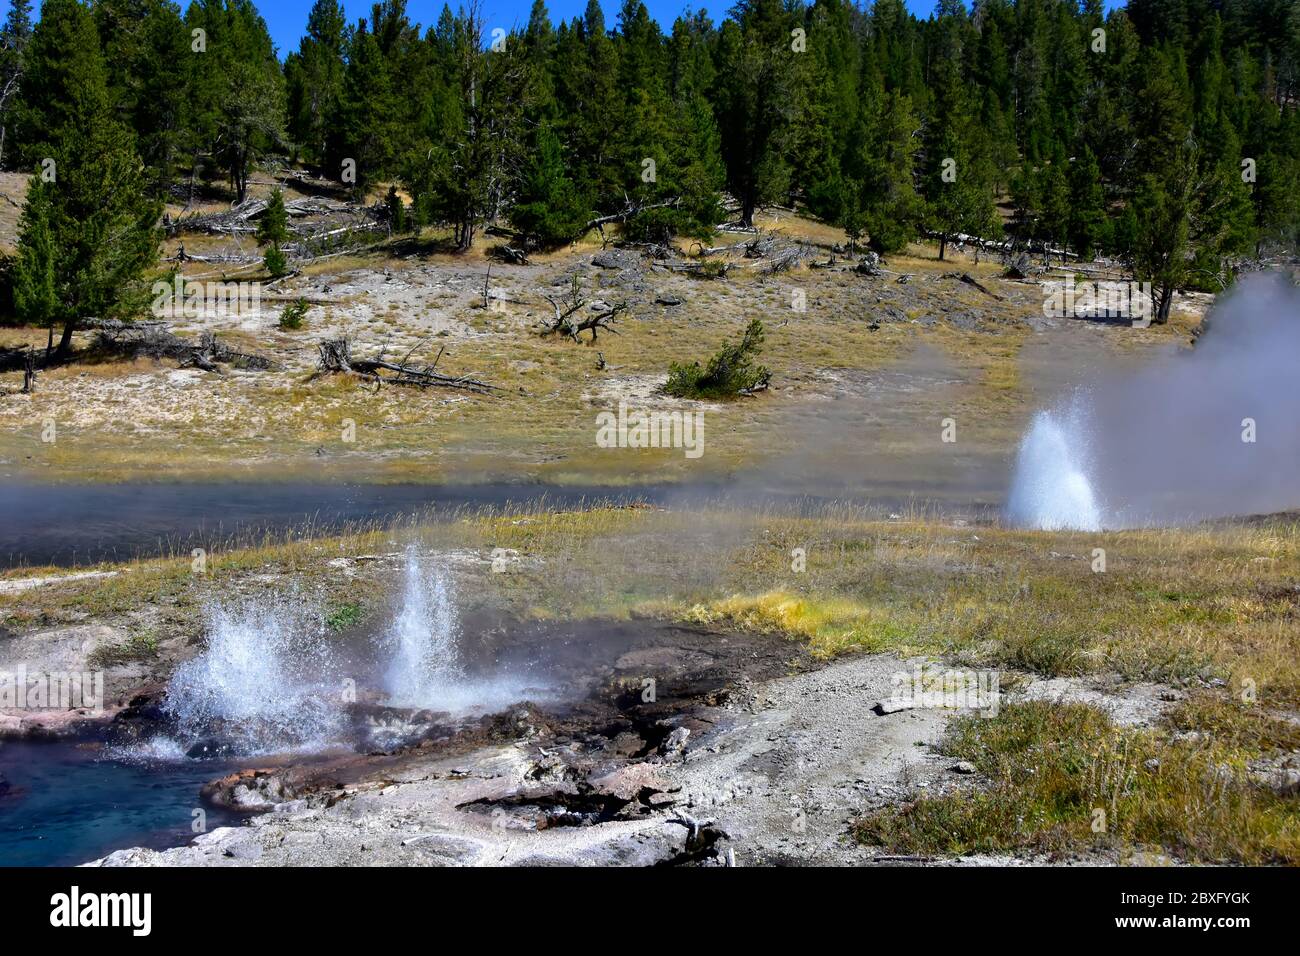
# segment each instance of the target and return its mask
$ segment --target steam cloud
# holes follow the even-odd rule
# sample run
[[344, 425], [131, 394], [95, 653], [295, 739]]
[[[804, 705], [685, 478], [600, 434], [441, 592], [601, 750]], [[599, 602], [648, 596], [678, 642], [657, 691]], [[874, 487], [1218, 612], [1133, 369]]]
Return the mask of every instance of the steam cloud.
[[[1176, 523], [1233, 515], [1272, 513], [1300, 506], [1300, 293], [1278, 275], [1248, 277], [1216, 303], [1206, 331], [1193, 350], [1157, 360], [1135, 374], [1101, 380], [1059, 409], [1039, 415], [1023, 441], [1007, 509], [1010, 520], [1029, 527], [1124, 527]], [[1099, 521], [1078, 520], [1080, 500], [1096, 501]]]

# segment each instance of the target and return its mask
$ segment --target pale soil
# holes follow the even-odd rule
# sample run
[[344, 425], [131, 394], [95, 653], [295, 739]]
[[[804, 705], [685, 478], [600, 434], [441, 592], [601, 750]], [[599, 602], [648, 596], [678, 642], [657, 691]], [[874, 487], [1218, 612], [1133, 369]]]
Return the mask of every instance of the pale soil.
[[[681, 754], [660, 752], [593, 781], [598, 792], [654, 793], [632, 818], [579, 826], [536, 827], [526, 807], [488, 812], [480, 807], [511, 807], [514, 799], [546, 793], [554, 746], [521, 731], [519, 740], [449, 757], [418, 758], [393, 773], [277, 804], [244, 827], [217, 829], [185, 847], [158, 852], [139, 848], [118, 851], [90, 865], [115, 866], [443, 866], [648, 865], [674, 863], [757, 865], [856, 865], [905, 862], [858, 843], [848, 832], [855, 816], [925, 794], [942, 794], [960, 786], [979, 785], [932, 750], [955, 712], [921, 708], [878, 717], [872, 706], [891, 695], [893, 677], [917, 664], [884, 654], [839, 660], [815, 671], [738, 686], [721, 706], [700, 706], [681, 715], [680, 724], [696, 727]], [[980, 865], [1046, 861], [984, 856], [919, 862]], [[1086, 687], [1089, 702], [1132, 708], [1130, 698]], [[688, 839], [689, 818], [709, 827], [712, 843], [693, 846]], [[1160, 711], [1152, 705], [1143, 716], [1152, 720]], [[1096, 856], [1091, 862], [1120, 862]], [[1052, 862], [1085, 862], [1083, 857]]]
[[[1080, 371], [1183, 346], [1207, 304], [1202, 296], [1179, 300], [1176, 320], [1164, 329], [1136, 330], [1111, 324], [1044, 319], [1039, 283], [999, 279], [1000, 266], [960, 256], [940, 264], [924, 246], [889, 260], [884, 276], [861, 277], [844, 257], [833, 267], [766, 275], [760, 261], [740, 259], [726, 280], [700, 280], [672, 272], [632, 252], [621, 252], [613, 269], [592, 264], [600, 248], [588, 245], [540, 258], [531, 267], [492, 263], [488, 307], [484, 309], [485, 248], [463, 257], [440, 255], [327, 261], [265, 291], [259, 307], [246, 314], [211, 314], [174, 320], [174, 331], [191, 339], [212, 331], [233, 346], [268, 356], [277, 366], [267, 373], [229, 369], [223, 376], [147, 360], [74, 365], [40, 375], [35, 395], [20, 395], [21, 374], [0, 376], [0, 478], [45, 480], [218, 479], [244, 476], [427, 482], [515, 479], [581, 484], [714, 480], [762, 466], [780, 473], [790, 463], [793, 483], [857, 483], [864, 491], [896, 494], [954, 485], [962, 497], [995, 495], [1023, 423], [1033, 408], [1080, 379]], [[660, 393], [672, 361], [703, 361], [754, 317], [763, 318], [768, 335], [761, 360], [775, 372], [770, 393], [725, 404], [678, 402]], [[443, 374], [475, 376], [502, 389], [491, 398], [443, 389], [382, 388], [340, 377], [313, 378], [320, 340], [347, 336], [355, 356], [434, 361]], [[635, 408], [702, 410], [706, 420], [706, 454], [693, 462], [677, 450], [597, 448], [596, 416], [623, 401]], [[537, 336], [538, 323], [552, 311], [544, 296], [562, 297], [577, 273], [591, 302], [627, 303], [631, 310], [593, 346]], [[280, 331], [280, 309], [301, 297], [310, 307], [302, 330]], [[44, 344], [44, 330], [0, 330], [0, 344]], [[940, 421], [957, 419], [962, 433], [956, 448], [938, 443]], [[775, 225], [783, 231], [813, 233], [825, 227], [787, 216]], [[963, 272], [975, 273], [996, 299], [951, 277]], [[189, 278], [221, 279], [209, 266], [190, 264]], [[795, 292], [806, 295], [806, 312], [791, 308]], [[847, 448], [859, 461], [834, 464]]]

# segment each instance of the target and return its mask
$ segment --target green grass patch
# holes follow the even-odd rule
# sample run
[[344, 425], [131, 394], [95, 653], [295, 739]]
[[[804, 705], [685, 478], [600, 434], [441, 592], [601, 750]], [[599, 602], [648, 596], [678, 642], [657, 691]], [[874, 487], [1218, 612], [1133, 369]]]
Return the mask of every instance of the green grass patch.
[[132, 635], [126, 643], [117, 645], [104, 645], [96, 648], [88, 657], [88, 663], [92, 670], [101, 670], [133, 663], [148, 662], [158, 657], [158, 636], [152, 629], [146, 629]]
[[358, 602], [350, 602], [333, 607], [327, 612], [325, 620], [326, 626], [336, 633], [345, 631], [359, 624], [364, 618], [364, 607]]

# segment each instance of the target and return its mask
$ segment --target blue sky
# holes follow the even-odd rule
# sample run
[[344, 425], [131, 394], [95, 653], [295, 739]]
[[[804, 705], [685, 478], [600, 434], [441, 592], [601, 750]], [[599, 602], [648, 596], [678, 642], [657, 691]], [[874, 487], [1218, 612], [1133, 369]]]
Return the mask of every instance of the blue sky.
[[[282, 55], [296, 48], [313, 0], [267, 0], [258, 6]], [[689, 6], [693, 10], [705, 9], [715, 21], [721, 20], [736, 0], [644, 0], [652, 16], [666, 28]], [[532, 0], [483, 0], [483, 9], [489, 24], [505, 28], [526, 23], [532, 6]], [[408, 0], [408, 16], [427, 27], [436, 20], [446, 0]], [[545, 0], [553, 23], [581, 16], [587, 5], [587, 0]], [[350, 20], [369, 15], [373, 0], [342, 0]], [[621, 0], [600, 0], [609, 28], [615, 27]], [[922, 16], [928, 16], [935, 6], [935, 0], [904, 0], [910, 10]], [[459, 3], [451, 0], [448, 4], [454, 11]]]
[[[255, 0], [282, 55], [297, 49], [313, 0]], [[652, 15], [666, 27], [686, 8], [705, 9], [715, 21], [720, 20], [735, 0], [717, 0], [713, 3], [700, 0], [645, 0]], [[490, 24], [506, 28], [526, 22], [533, 0], [484, 0], [484, 10]], [[408, 11], [413, 20], [427, 26], [435, 21], [443, 5], [443, 0], [408, 0]], [[581, 15], [587, 0], [546, 0], [553, 23]], [[372, 4], [371, 0], [342, 0], [351, 21], [368, 14]], [[926, 17], [934, 10], [936, 0], [905, 0], [907, 7], [916, 15]], [[614, 25], [621, 0], [601, 0], [609, 26]], [[9, 6], [8, 0], [0, 0], [0, 15], [7, 14]], [[1106, 0], [1107, 9], [1122, 5], [1114, 0]], [[451, 5], [454, 10], [458, 3], [452, 1]], [[180, 0], [183, 7], [187, 0]]]

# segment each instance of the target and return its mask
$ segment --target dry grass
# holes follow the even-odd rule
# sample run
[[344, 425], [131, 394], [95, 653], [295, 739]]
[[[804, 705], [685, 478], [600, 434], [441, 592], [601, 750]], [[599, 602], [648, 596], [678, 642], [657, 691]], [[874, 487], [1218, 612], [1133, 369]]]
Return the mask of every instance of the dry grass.
[[[518, 614], [561, 618], [652, 614], [786, 633], [823, 657], [861, 651], [943, 655], [968, 666], [1008, 668], [1050, 675], [1119, 674], [1122, 678], [1201, 686], [1224, 680], [1235, 694], [1248, 690], [1266, 707], [1300, 708], [1300, 594], [1292, 583], [1300, 576], [1299, 527], [1292, 521], [1102, 534], [1027, 532], [988, 526], [957, 527], [917, 516], [885, 521], [872, 511], [843, 505], [800, 515], [778, 510], [754, 512], [708, 506], [679, 510], [610, 507], [597, 502], [582, 510], [552, 513], [545, 504], [511, 511], [461, 511], [416, 529], [362, 528], [347, 536], [216, 550], [208, 582], [261, 570], [304, 575], [320, 574], [329, 558], [375, 550], [397, 550], [413, 536], [434, 548], [474, 550], [486, 560], [496, 548], [518, 553], [522, 560], [507, 574], [483, 573], [469, 593]], [[70, 605], [91, 616], [119, 612], [149, 600], [182, 600], [192, 584], [187, 560], [139, 562], [114, 579], [83, 581], [0, 597], [0, 610], [65, 615]], [[1095, 548], [1106, 549], [1107, 570], [1092, 571]], [[806, 571], [791, 569], [795, 548], [806, 552]]]
[[956, 722], [943, 748], [948, 755], [974, 763], [987, 785], [880, 811], [858, 823], [858, 839], [896, 852], [962, 854], [1028, 851], [1051, 854], [1154, 848], [1186, 861], [1203, 863], [1300, 864], [1300, 801], [1278, 796], [1250, 781], [1235, 754], [1216, 743], [1206, 745], [1168, 739], [1156, 731], [1118, 729], [1103, 713], [1091, 707], [1038, 702], [1006, 706], [997, 718], [963, 718]]
[[[537, 337], [536, 323], [547, 306], [539, 293], [599, 247], [594, 239], [542, 257], [529, 269], [494, 266], [493, 287], [508, 294], [496, 309], [481, 308], [481, 280], [493, 240], [484, 237], [465, 255], [398, 256], [390, 250], [318, 262], [264, 300], [262, 315], [181, 329], [193, 337], [209, 326], [233, 344], [268, 355], [281, 365], [276, 372], [178, 378], [171, 363], [81, 365], [40, 376], [35, 396], [19, 396], [20, 374], [0, 378], [0, 458], [44, 480], [286, 478], [323, 474], [338, 480], [425, 481], [523, 479], [565, 484], [611, 484], [711, 480], [760, 465], [768, 452], [792, 441], [791, 418], [814, 413], [828, 398], [861, 398], [834, 378], [854, 374], [854, 387], [926, 346], [948, 357], [962, 382], [950, 395], [909, 397], [919, 421], [939, 400], [990, 453], [1010, 448], [1027, 409], [1021, 350], [1030, 333], [1026, 320], [1041, 304], [1038, 289], [999, 280], [994, 262], [936, 261], [931, 246], [889, 259], [890, 270], [915, 276], [910, 284], [803, 267], [776, 277], [740, 268], [723, 280], [703, 281], [645, 272], [650, 290], [671, 290], [685, 300], [679, 308], [640, 304], [594, 347]], [[626, 398], [632, 405], [665, 402], [655, 391], [672, 363], [703, 359], [737, 336], [751, 317], [762, 317], [768, 335], [760, 361], [775, 372], [772, 393], [723, 407], [706, 405], [707, 453], [698, 461], [656, 450], [610, 452], [595, 445], [595, 415]], [[394, 354], [416, 346], [416, 359], [430, 359], [445, 347], [440, 368], [498, 384], [503, 390], [491, 399], [438, 390], [382, 389], [352, 379], [310, 379], [319, 338], [351, 334], [356, 354], [372, 355], [386, 342]], [[776, 228], [790, 236], [828, 243], [844, 241], [838, 230], [782, 213]], [[301, 295], [314, 303], [302, 331], [287, 335], [276, 327], [280, 304]], [[617, 302], [626, 293], [605, 270], [585, 268], [590, 296]], [[878, 445], [897, 453], [917, 444], [918, 429], [901, 427]], [[996, 300], [945, 276], [968, 270], [1002, 297]], [[44, 330], [5, 330], [0, 344], [43, 343]], [[1139, 334], [1146, 348], [1185, 333], [1172, 327]], [[946, 309], [981, 320], [980, 330], [960, 328]], [[39, 440], [47, 418], [60, 426], [57, 444]], [[343, 441], [345, 419], [356, 423], [356, 442]], [[795, 290], [806, 294], [806, 312], [791, 309]], [[214, 278], [237, 278], [241, 270], [208, 270]]]

